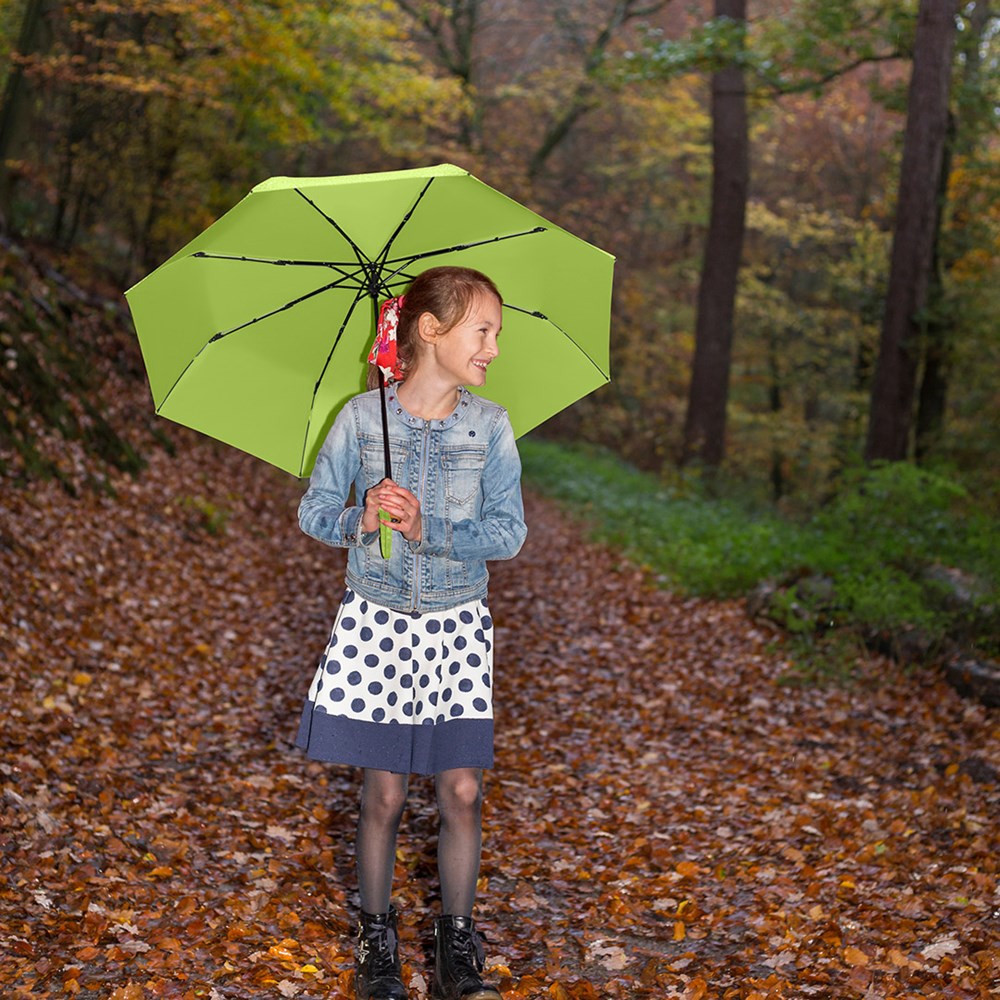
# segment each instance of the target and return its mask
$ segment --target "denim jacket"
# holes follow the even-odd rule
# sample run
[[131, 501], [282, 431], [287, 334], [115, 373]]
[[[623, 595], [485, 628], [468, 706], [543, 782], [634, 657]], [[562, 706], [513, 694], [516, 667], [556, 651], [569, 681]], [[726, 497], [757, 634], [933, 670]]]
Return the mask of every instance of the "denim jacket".
[[[378, 390], [352, 398], [339, 413], [319, 453], [307, 489], [299, 504], [299, 524], [305, 533], [329, 545], [348, 548], [347, 586], [363, 597], [397, 610], [421, 612], [439, 610], [486, 597], [488, 576], [485, 561], [512, 558], [519, 550], [526, 536], [520, 485], [520, 461], [506, 409], [461, 389], [456, 409], [445, 419], [426, 421], [406, 412], [391, 385], [386, 389], [393, 480], [416, 495], [421, 501], [421, 540], [411, 543], [394, 531], [391, 558], [382, 559], [377, 533], [360, 532], [365, 493], [385, 477], [383, 435]], [[355, 504], [347, 506], [353, 484]]]

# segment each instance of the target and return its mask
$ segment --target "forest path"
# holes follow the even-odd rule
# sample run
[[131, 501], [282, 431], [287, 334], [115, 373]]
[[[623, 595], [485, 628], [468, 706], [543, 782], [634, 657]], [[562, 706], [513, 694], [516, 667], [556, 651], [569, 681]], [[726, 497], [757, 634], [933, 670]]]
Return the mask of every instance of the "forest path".
[[[851, 689], [801, 689], [777, 683], [785, 667], [780, 640], [749, 620], [740, 602], [685, 600], [650, 586], [640, 571], [581, 538], [581, 529], [547, 501], [528, 495], [529, 542], [517, 560], [494, 565], [490, 605], [496, 622], [497, 766], [487, 777], [483, 882], [477, 914], [488, 936], [487, 959], [507, 998], [986, 998], [1000, 979], [996, 832], [1000, 809], [1000, 724], [995, 713], [961, 699], [930, 672], [907, 674], [885, 661], [869, 661]], [[305, 761], [291, 746], [300, 705], [342, 592], [342, 556], [302, 537], [294, 520], [299, 488], [248, 458], [182, 432], [178, 458], [157, 452], [142, 479], [116, 481], [117, 497], [87, 494], [73, 501], [56, 485], [7, 493], [0, 531], [2, 755], [0, 986], [8, 997], [350, 997], [351, 931], [356, 901], [351, 849], [358, 791], [353, 770]], [[427, 989], [435, 892], [433, 784], [415, 778], [398, 850], [397, 892], [406, 975], [416, 998]]]

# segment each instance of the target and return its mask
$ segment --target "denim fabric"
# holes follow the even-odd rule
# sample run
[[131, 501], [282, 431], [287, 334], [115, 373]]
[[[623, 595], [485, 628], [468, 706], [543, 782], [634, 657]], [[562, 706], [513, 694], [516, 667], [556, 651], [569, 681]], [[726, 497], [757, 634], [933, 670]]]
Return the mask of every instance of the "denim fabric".
[[[363, 534], [359, 531], [366, 491], [384, 478], [383, 434], [378, 390], [352, 398], [338, 415], [320, 451], [308, 487], [299, 504], [299, 524], [305, 533], [329, 545], [349, 548], [346, 585], [365, 598], [397, 610], [427, 612], [486, 597], [488, 577], [486, 561], [513, 558], [527, 536], [520, 489], [520, 461], [507, 413], [503, 408], [462, 389], [455, 410], [446, 419], [426, 421], [407, 413], [389, 386], [387, 400], [393, 480], [421, 499], [421, 541], [415, 544], [394, 533], [391, 559], [381, 558], [377, 532]], [[347, 506], [352, 485], [355, 504]]]

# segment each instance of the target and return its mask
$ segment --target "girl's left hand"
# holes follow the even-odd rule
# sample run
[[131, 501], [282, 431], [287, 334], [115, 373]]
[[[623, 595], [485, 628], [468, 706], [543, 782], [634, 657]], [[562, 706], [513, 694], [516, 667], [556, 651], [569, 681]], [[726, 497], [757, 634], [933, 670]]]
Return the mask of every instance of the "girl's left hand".
[[421, 538], [421, 524], [420, 501], [413, 493], [389, 480], [384, 480], [372, 490], [379, 506], [394, 518], [389, 524], [392, 529], [401, 532], [405, 539], [418, 542]]

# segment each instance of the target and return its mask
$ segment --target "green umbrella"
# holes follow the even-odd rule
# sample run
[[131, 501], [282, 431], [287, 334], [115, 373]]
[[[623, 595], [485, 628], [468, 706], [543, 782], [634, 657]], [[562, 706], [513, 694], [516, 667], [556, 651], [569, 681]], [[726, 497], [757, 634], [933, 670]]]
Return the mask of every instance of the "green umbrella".
[[491, 369], [488, 397], [508, 408], [515, 434], [522, 434], [609, 380], [609, 326], [613, 257], [556, 226], [454, 165], [329, 178], [273, 178], [264, 182], [184, 248], [125, 293], [137, 331], [157, 413], [234, 446], [300, 477], [308, 475], [337, 410], [363, 387], [378, 301], [401, 292], [414, 276], [433, 265], [452, 264], [480, 269], [495, 281], [503, 296], [503, 349], [500, 363]]

